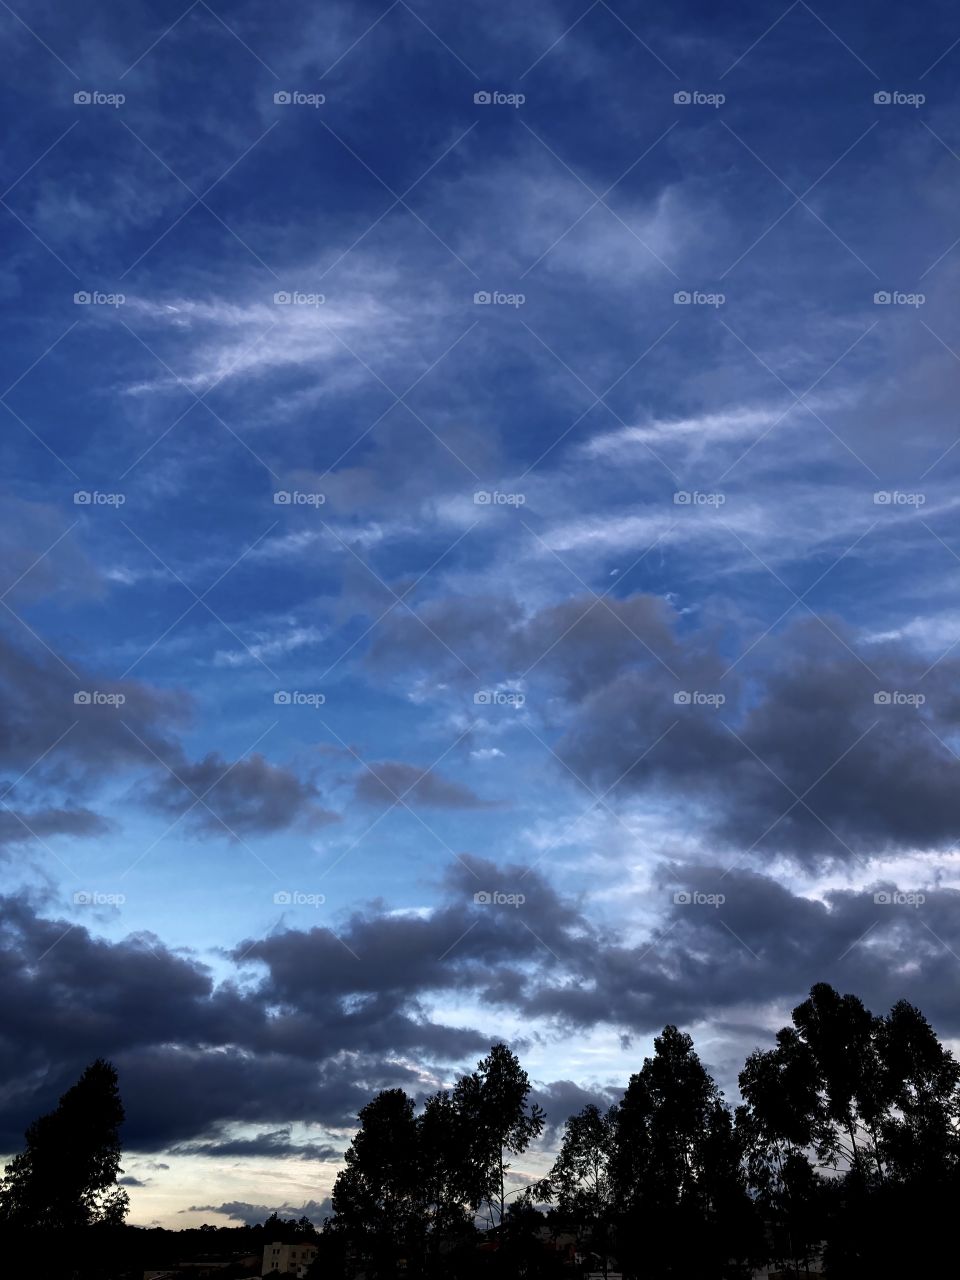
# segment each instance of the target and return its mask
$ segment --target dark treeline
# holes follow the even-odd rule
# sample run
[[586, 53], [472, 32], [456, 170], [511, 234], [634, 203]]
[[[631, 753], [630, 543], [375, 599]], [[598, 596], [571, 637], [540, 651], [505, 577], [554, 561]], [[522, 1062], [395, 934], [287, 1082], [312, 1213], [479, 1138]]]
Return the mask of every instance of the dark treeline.
[[[668, 1025], [615, 1106], [590, 1105], [566, 1120], [553, 1168], [539, 1182], [523, 1177], [514, 1166], [543, 1133], [547, 1117], [531, 1100], [530, 1080], [515, 1055], [501, 1043], [450, 1090], [433, 1094], [420, 1109], [400, 1088], [382, 1091], [365, 1106], [332, 1193], [333, 1213], [318, 1233], [306, 1222], [268, 1221], [264, 1228], [237, 1229], [239, 1247], [258, 1249], [271, 1240], [312, 1241], [320, 1251], [310, 1274], [324, 1280], [392, 1280], [396, 1277], [579, 1277], [585, 1272], [618, 1272], [637, 1279], [734, 1280], [759, 1274], [893, 1277], [958, 1266], [951, 1210], [960, 1190], [960, 1069], [917, 1008], [901, 1001], [885, 1016], [874, 1016], [857, 998], [820, 983], [796, 1009], [772, 1049], [752, 1052], [739, 1076], [742, 1104], [731, 1110], [698, 1057], [689, 1036]], [[108, 1280], [126, 1274], [121, 1257], [142, 1256], [132, 1242], [148, 1233], [122, 1225], [127, 1197], [118, 1185], [120, 1102], [112, 1067], [98, 1061], [63, 1099], [57, 1111], [30, 1126], [25, 1151], [8, 1166], [0, 1195], [4, 1257], [36, 1243], [35, 1264], [8, 1274]], [[49, 1274], [41, 1268], [59, 1241], [70, 1240], [70, 1265]]]
[[[503, 1184], [509, 1156], [521, 1154], [543, 1127], [542, 1113], [528, 1105], [529, 1082], [517, 1060], [502, 1044], [450, 1093], [436, 1093], [415, 1118], [413, 1102], [398, 1089], [381, 1093], [360, 1113], [361, 1127], [334, 1188], [334, 1216], [325, 1226], [318, 1276], [355, 1277], [512, 1275], [569, 1276], [562, 1242], [572, 1237], [586, 1268], [657, 1280], [661, 1277], [738, 1278], [764, 1271], [849, 1277], [905, 1276], [960, 1256], [950, 1212], [960, 1188], [960, 1070], [918, 1009], [900, 1001], [886, 1017], [873, 1016], [857, 998], [820, 983], [777, 1036], [775, 1049], [751, 1053], [738, 1079], [743, 1103], [733, 1112], [703, 1066], [689, 1036], [668, 1025], [618, 1103], [605, 1111], [592, 1104], [568, 1119], [550, 1176], [525, 1188], [507, 1204]], [[487, 1249], [475, 1247], [478, 1229]]]

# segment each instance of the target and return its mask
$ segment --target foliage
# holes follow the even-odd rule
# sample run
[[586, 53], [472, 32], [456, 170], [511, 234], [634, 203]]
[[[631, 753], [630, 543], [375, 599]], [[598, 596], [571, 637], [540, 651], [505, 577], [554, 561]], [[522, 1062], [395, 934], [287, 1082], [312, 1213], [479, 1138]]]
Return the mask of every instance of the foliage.
[[26, 1131], [26, 1148], [6, 1167], [0, 1195], [0, 1218], [16, 1228], [62, 1230], [96, 1224], [115, 1225], [123, 1221], [128, 1209], [128, 1194], [116, 1184], [120, 1169], [119, 1129], [125, 1115], [118, 1091], [117, 1074], [112, 1065], [99, 1059], [86, 1068], [78, 1082], [62, 1096], [56, 1109], [34, 1121]]

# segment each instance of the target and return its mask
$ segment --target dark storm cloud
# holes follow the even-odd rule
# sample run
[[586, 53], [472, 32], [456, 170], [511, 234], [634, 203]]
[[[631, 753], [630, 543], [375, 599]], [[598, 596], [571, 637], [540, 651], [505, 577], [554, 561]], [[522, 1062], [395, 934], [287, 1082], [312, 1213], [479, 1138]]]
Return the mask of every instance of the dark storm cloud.
[[332, 1206], [329, 1196], [320, 1201], [308, 1200], [298, 1207], [287, 1203], [270, 1205], [236, 1201], [222, 1203], [218, 1205], [193, 1205], [181, 1212], [208, 1212], [224, 1214], [229, 1218], [249, 1226], [263, 1224], [267, 1218], [276, 1213], [281, 1217], [298, 1219], [305, 1216], [316, 1226], [321, 1226], [325, 1218], [332, 1215]]
[[[629, 944], [590, 925], [579, 906], [562, 898], [538, 873], [476, 861], [449, 871], [439, 907], [429, 915], [393, 913], [376, 906], [354, 913], [340, 929], [287, 930], [237, 947], [238, 982], [217, 982], [195, 958], [174, 954], [150, 936], [113, 943], [94, 938], [82, 925], [40, 917], [21, 899], [4, 899], [0, 956], [0, 1070], [7, 1081], [0, 1145], [12, 1151], [29, 1119], [50, 1107], [88, 1061], [102, 1053], [117, 1062], [128, 1116], [124, 1141], [131, 1150], [156, 1151], [176, 1145], [182, 1154], [328, 1157], [326, 1147], [291, 1140], [288, 1126], [299, 1121], [346, 1129], [373, 1092], [397, 1085], [422, 1098], [425, 1080], [450, 1074], [436, 1063], [468, 1064], [494, 1040], [501, 1007], [569, 1034], [601, 1024], [644, 1035], [665, 1025], [736, 1019], [759, 1008], [789, 1008], [818, 980], [857, 992], [878, 1011], [904, 996], [922, 1006], [942, 1034], [960, 1034], [955, 992], [960, 970], [960, 891], [927, 888], [919, 900], [880, 883], [863, 892], [829, 890], [821, 900], [799, 896], [768, 876], [743, 868], [667, 865], [640, 903], [655, 921], [640, 939]], [[430, 1019], [429, 999], [458, 991], [489, 1013], [489, 1027], [450, 1026]], [[537, 1086], [552, 1123], [607, 1094], [560, 1081]], [[254, 1126], [254, 1137], [236, 1137], [225, 1126]]]
[[[353, 914], [339, 936], [323, 926], [306, 931], [292, 930], [238, 946], [237, 953], [267, 966], [260, 991], [265, 1002], [312, 1012], [326, 1008], [331, 997], [344, 990], [374, 1001], [382, 999], [381, 1019], [390, 1017], [390, 1001], [401, 995], [466, 986], [487, 989], [511, 976], [511, 965], [552, 965], [563, 957], [572, 962], [583, 946], [597, 936], [581, 913], [551, 888], [543, 876], [522, 867], [501, 867], [480, 858], [455, 862], [444, 878], [444, 900], [431, 914], [385, 914], [379, 908]], [[470, 1048], [482, 1046], [479, 1038]]]
[[331, 1056], [319, 1064], [305, 1058], [211, 1042], [203, 1047], [158, 1044], [124, 1051], [112, 1056], [120, 1073], [127, 1118], [124, 1132], [125, 1144], [133, 1149], [149, 1151], [163, 1149], [201, 1137], [216, 1122], [259, 1125], [287, 1121], [317, 1121], [336, 1127], [349, 1126], [373, 1089], [411, 1085], [412, 1072], [361, 1055]]
[[312, 830], [337, 820], [337, 815], [323, 808], [319, 789], [290, 770], [270, 763], [260, 753], [253, 753], [232, 764], [214, 751], [196, 763], [184, 762], [164, 774], [148, 794], [148, 802], [174, 817], [189, 812], [191, 824], [201, 832], [231, 836], [260, 835], [292, 828]]
[[[589, 1026], [601, 1021], [648, 1034], [669, 1021], [684, 1025], [721, 1018], [737, 1008], [773, 1004], [787, 1010], [818, 980], [855, 992], [879, 1012], [905, 996], [921, 1006], [942, 1033], [958, 1034], [960, 1021], [954, 993], [960, 970], [960, 891], [944, 889], [914, 890], [878, 883], [863, 891], [828, 891], [822, 901], [797, 895], [771, 877], [743, 869], [728, 871], [715, 865], [665, 868], [658, 893], [661, 918], [641, 942], [627, 947], [613, 942], [586, 955], [577, 984], [543, 983], [529, 990], [525, 1008], [531, 1016], [559, 1017], [572, 1025]], [[914, 906], [917, 891], [923, 902]]]
[[[289, 931], [239, 946], [236, 958], [263, 970], [260, 980], [242, 989], [228, 982], [216, 985], [208, 969], [192, 957], [175, 954], [150, 935], [113, 943], [94, 937], [83, 924], [39, 916], [23, 898], [4, 899], [0, 921], [0, 1069], [10, 1084], [0, 1143], [12, 1150], [29, 1118], [50, 1106], [89, 1060], [103, 1053], [120, 1068], [128, 1117], [124, 1138], [131, 1149], [156, 1150], [173, 1143], [209, 1144], [211, 1155], [224, 1141], [210, 1127], [229, 1122], [266, 1125], [302, 1120], [347, 1127], [373, 1091], [398, 1085], [421, 1093], [423, 1078], [397, 1055], [426, 1062], [460, 1062], [483, 1053], [493, 1039], [491, 1031], [433, 1022], [422, 1004], [429, 992], [483, 988], [511, 973], [513, 986], [522, 985], [521, 970], [554, 965], [554, 953], [573, 956], [574, 938], [587, 930], [578, 913], [535, 875], [476, 861], [471, 870], [458, 864], [446, 880], [446, 904], [429, 918], [387, 914], [375, 908], [355, 913], [338, 935], [328, 928]], [[523, 888], [525, 924], [519, 925], [516, 907], [473, 899], [516, 894]]]
[[866, 857], [891, 850], [950, 845], [960, 829], [960, 763], [950, 743], [960, 721], [960, 661], [950, 653], [934, 665], [903, 642], [864, 645], [838, 620], [809, 618], [754, 646], [759, 635], [738, 640], [691, 629], [660, 600], [640, 595], [601, 604], [587, 596], [524, 616], [515, 601], [443, 600], [424, 607], [424, 616], [442, 645], [412, 619], [394, 616], [367, 659], [378, 672], [426, 667], [467, 692], [471, 679], [443, 647], [448, 646], [484, 680], [540, 682], [545, 698], [527, 693], [528, 708], [559, 695], [565, 730], [554, 747], [562, 762], [588, 787], [672, 802], [734, 856], [747, 849], [760, 860], [781, 852], [810, 863]]
[[[490, 1033], [433, 1022], [420, 1004], [424, 993], [456, 986], [465, 976], [476, 986], [505, 955], [528, 961], [541, 945], [502, 910], [487, 911], [473, 903], [475, 877], [460, 869], [463, 885], [449, 888], [456, 902], [434, 921], [358, 912], [338, 936], [328, 928], [281, 933], [237, 949], [248, 964], [263, 964], [266, 976], [243, 992], [230, 983], [214, 984], [210, 972], [195, 959], [174, 954], [149, 935], [112, 943], [93, 937], [82, 924], [40, 917], [23, 898], [5, 898], [0, 919], [0, 1070], [13, 1082], [3, 1128], [3, 1144], [10, 1149], [32, 1114], [49, 1106], [89, 1059], [103, 1054], [115, 1060], [122, 1073], [128, 1116], [126, 1140], [134, 1149], [157, 1149], [171, 1142], [210, 1141], [211, 1125], [232, 1120], [256, 1124], [311, 1120], [347, 1126], [372, 1091], [396, 1085], [420, 1089], [420, 1076], [396, 1060], [398, 1054], [434, 1061], [460, 1061], [488, 1047]], [[540, 928], [551, 937], [548, 915], [566, 918], [554, 896], [545, 892]], [[455, 944], [476, 924], [460, 951]], [[489, 870], [488, 879], [509, 888]]]
[[177, 752], [174, 731], [185, 724], [190, 702], [185, 695], [156, 690], [134, 680], [106, 680], [81, 666], [35, 648], [28, 652], [0, 631], [0, 690], [3, 694], [0, 715], [0, 766], [19, 774], [40, 763], [42, 778], [55, 786], [93, 785], [109, 770], [146, 764], [156, 766], [154, 753], [165, 758]]
[[[857, 650], [855, 638], [833, 625], [842, 642], [817, 620], [797, 625], [776, 640], [772, 657], [739, 688], [716, 682], [686, 692], [727, 692], [727, 702], [719, 707], [673, 704], [669, 685], [655, 670], [624, 671], [577, 706], [577, 727], [561, 742], [560, 754], [581, 777], [640, 793], [662, 792], [691, 804], [716, 837], [733, 851], [786, 852], [807, 860], [852, 858], [897, 849], [952, 844], [960, 824], [960, 763], [948, 744], [960, 721], [955, 658], [932, 668], [905, 646], [890, 644]], [[644, 755], [658, 736], [672, 726], [664, 740]]]
[[55, 808], [23, 810], [10, 806], [0, 811], [0, 847], [28, 843], [38, 838], [43, 839], [56, 835], [85, 836], [105, 834], [110, 828], [108, 822], [99, 815], [86, 808]]
[[103, 833], [108, 826], [96, 812], [76, 804], [76, 798], [96, 791], [106, 778], [118, 773], [147, 770], [154, 781], [133, 796], [175, 817], [189, 810], [191, 825], [204, 833], [254, 835], [292, 828], [313, 829], [337, 818], [322, 806], [316, 785], [255, 753], [232, 763], [214, 752], [193, 763], [186, 758], [178, 737], [189, 716], [191, 701], [185, 694], [158, 690], [135, 680], [109, 680], [54, 655], [30, 655], [0, 631], [0, 767], [9, 770], [9, 778], [0, 781], [0, 795], [12, 794], [0, 816], [0, 846], [59, 834], [79, 836]]
[[402, 797], [404, 804], [447, 809], [474, 809], [491, 807], [491, 803], [478, 796], [467, 785], [444, 778], [436, 771], [397, 761], [371, 763], [355, 782], [354, 793], [356, 798], [363, 802], [380, 806], [396, 804]]
[[548, 1148], [557, 1142], [567, 1119], [592, 1104], [605, 1111], [622, 1096], [622, 1089], [587, 1089], [569, 1080], [558, 1080], [534, 1089], [530, 1098], [542, 1107], [546, 1115], [546, 1125], [538, 1144]]
[[332, 1146], [307, 1142], [299, 1143], [292, 1140], [290, 1127], [257, 1134], [249, 1138], [238, 1138], [218, 1137], [205, 1141], [182, 1145], [172, 1149], [171, 1155], [201, 1155], [211, 1157], [237, 1157], [290, 1156], [304, 1159], [321, 1160], [336, 1160], [342, 1153]]

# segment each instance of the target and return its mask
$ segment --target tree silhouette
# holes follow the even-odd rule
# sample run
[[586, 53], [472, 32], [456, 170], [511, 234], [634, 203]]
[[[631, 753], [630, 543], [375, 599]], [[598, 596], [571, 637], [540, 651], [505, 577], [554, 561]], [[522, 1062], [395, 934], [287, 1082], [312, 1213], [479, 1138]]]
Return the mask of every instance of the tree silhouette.
[[610, 1163], [618, 1253], [630, 1269], [654, 1277], [736, 1277], [747, 1274], [747, 1261], [753, 1250], [750, 1206], [747, 1199], [738, 1138], [722, 1095], [695, 1053], [690, 1036], [669, 1025], [655, 1040], [655, 1053], [630, 1080], [622, 1103], [615, 1113], [613, 1154]]
[[537, 1202], [552, 1202], [561, 1219], [576, 1224], [579, 1236], [604, 1259], [603, 1268], [606, 1274], [610, 1223], [613, 1206], [613, 1182], [611, 1174], [618, 1114], [616, 1106], [603, 1113], [595, 1104], [589, 1104], [566, 1121], [560, 1152], [547, 1179], [536, 1185], [532, 1193]]
[[468, 1136], [463, 1117], [452, 1095], [446, 1091], [440, 1091], [428, 1098], [417, 1122], [419, 1157], [431, 1229], [434, 1235], [462, 1235], [471, 1225], [471, 1219], [466, 1207], [470, 1190]]
[[815, 1146], [825, 1158], [833, 1144], [827, 1141], [821, 1113], [816, 1062], [810, 1047], [792, 1027], [778, 1032], [776, 1049], [751, 1053], [738, 1080], [744, 1103], [737, 1111], [737, 1127], [745, 1147], [749, 1182], [767, 1227], [770, 1258], [799, 1274], [817, 1256], [822, 1236], [826, 1188], [809, 1154]]
[[413, 1100], [400, 1089], [383, 1090], [359, 1112], [360, 1128], [345, 1154], [345, 1169], [336, 1176], [332, 1196], [336, 1229], [348, 1236], [352, 1246], [363, 1256], [372, 1277], [388, 1277], [397, 1273], [401, 1259], [408, 1270], [409, 1254], [421, 1255], [425, 1224], [426, 1192], [423, 1183]]
[[130, 1203], [126, 1191], [117, 1186], [121, 1157], [118, 1132], [124, 1117], [115, 1068], [109, 1063], [98, 1058], [60, 1099], [56, 1109], [33, 1122], [26, 1131], [26, 1149], [7, 1166], [0, 1190], [0, 1218], [13, 1227], [58, 1231], [97, 1224], [114, 1225], [122, 1223]]
[[[770, 1234], [772, 1255], [782, 1267], [800, 1275], [821, 1254], [829, 1275], [868, 1276], [940, 1266], [954, 1248], [950, 1229], [951, 1209], [960, 1188], [960, 1068], [917, 1009], [901, 1000], [885, 1018], [872, 1015], [855, 995], [841, 995], [826, 984], [817, 984], [793, 1013], [793, 1026], [779, 1031], [775, 1049], [751, 1054], [739, 1079], [744, 1105], [738, 1109], [737, 1123], [745, 1144], [750, 1183]], [[890, 1229], [895, 1221], [922, 1223], [922, 1229], [907, 1232]]]
[[454, 1105], [466, 1146], [466, 1179], [471, 1206], [476, 1210], [485, 1205], [491, 1227], [503, 1222], [506, 1205], [505, 1177], [510, 1168], [506, 1156], [522, 1154], [542, 1130], [545, 1122], [544, 1112], [538, 1105], [529, 1103], [530, 1081], [518, 1059], [504, 1043], [492, 1045], [490, 1054], [479, 1062], [476, 1071], [458, 1080], [454, 1093]]

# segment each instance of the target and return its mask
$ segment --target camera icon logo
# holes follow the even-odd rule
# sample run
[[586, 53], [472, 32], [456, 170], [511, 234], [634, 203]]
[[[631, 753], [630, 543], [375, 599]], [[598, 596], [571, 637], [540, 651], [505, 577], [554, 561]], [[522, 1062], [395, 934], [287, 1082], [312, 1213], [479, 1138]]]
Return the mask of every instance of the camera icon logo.
[[93, 894], [88, 891], [77, 891], [72, 894], [72, 899], [75, 905], [89, 905], [93, 900]]
[[489, 905], [492, 901], [492, 894], [488, 891], [478, 891], [473, 896], [474, 903], [478, 905]]
[[274, 293], [273, 300], [276, 305], [289, 305], [292, 301], [292, 297], [289, 291], [279, 291]]
[[691, 904], [693, 899], [692, 894], [688, 891], [676, 891], [673, 896], [673, 902], [677, 905], [687, 905]]
[[73, 103], [79, 105], [89, 105], [92, 100], [92, 96], [90, 92], [86, 91], [76, 91], [73, 96]]
[[76, 691], [73, 696], [74, 705], [88, 705], [92, 702], [91, 695], [88, 691]]
[[874, 695], [873, 700], [875, 705], [890, 705], [892, 701], [891, 693], [887, 691], [877, 691]]
[[680, 305], [687, 305], [692, 303], [692, 297], [689, 291], [682, 290], [674, 293], [673, 298], [674, 303]]
[[90, 505], [92, 496], [89, 491], [76, 491], [73, 496], [74, 505]]
[[873, 102], [877, 105], [887, 105], [891, 103], [892, 99], [891, 93], [888, 91], [876, 91], [873, 96]]
[[279, 891], [273, 894], [273, 901], [275, 905], [290, 905], [292, 901], [292, 894], [288, 891]]
[[273, 696], [274, 705], [288, 705], [292, 702], [291, 695], [288, 691], [276, 691]]
[[874, 293], [873, 300], [875, 305], [890, 305], [892, 301], [892, 297], [890, 291], [878, 291]]
[[890, 905], [893, 900], [892, 894], [888, 891], [878, 891], [874, 893], [873, 898], [876, 905]]
[[675, 705], [689, 705], [691, 702], [691, 695], [689, 691], [676, 691], [673, 696], [673, 701]]
[[473, 302], [477, 305], [488, 305], [492, 303], [492, 296], [490, 292], [486, 291], [476, 291], [473, 296]]
[[275, 505], [290, 505], [292, 496], [290, 491], [276, 491], [273, 496], [273, 501]]
[[474, 705], [490, 705], [492, 702], [492, 697], [490, 692], [486, 690], [481, 690], [474, 693], [473, 698]]
[[490, 505], [492, 496], [490, 491], [476, 491], [474, 495], [474, 505]]
[[278, 91], [274, 93], [273, 98], [274, 104], [279, 105], [290, 105], [292, 98], [290, 91]]
[[489, 105], [492, 101], [492, 94], [488, 91], [479, 91], [474, 93], [473, 98], [474, 104], [479, 105]]
[[88, 305], [92, 302], [91, 294], [87, 291], [79, 291], [74, 293], [73, 298], [74, 305]]
[[674, 93], [673, 98], [674, 103], [678, 105], [686, 105], [690, 104], [692, 100], [692, 96], [690, 91], [678, 91]]
[[691, 505], [691, 495], [690, 491], [676, 491], [673, 496], [674, 505]]

